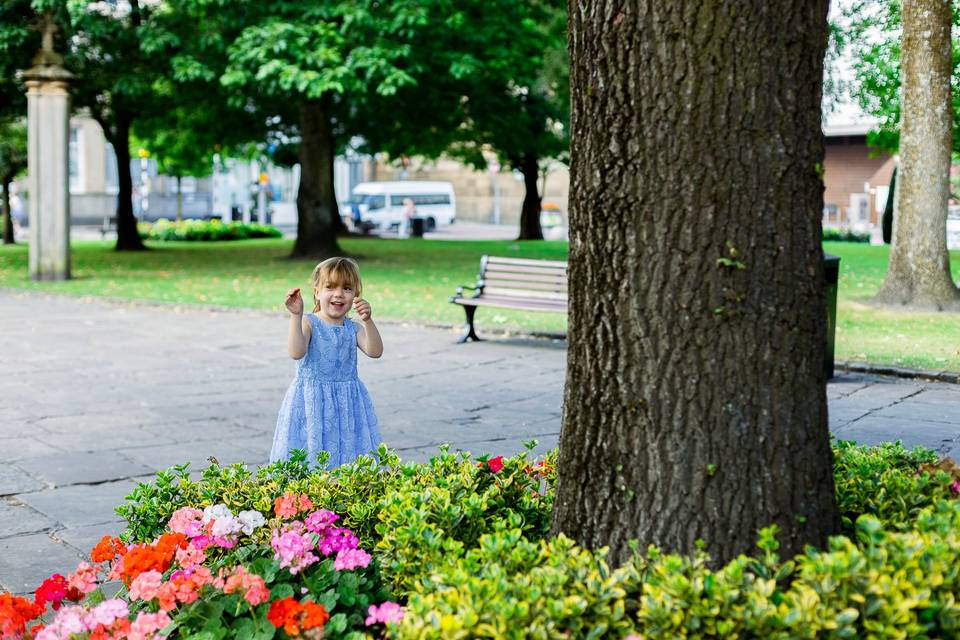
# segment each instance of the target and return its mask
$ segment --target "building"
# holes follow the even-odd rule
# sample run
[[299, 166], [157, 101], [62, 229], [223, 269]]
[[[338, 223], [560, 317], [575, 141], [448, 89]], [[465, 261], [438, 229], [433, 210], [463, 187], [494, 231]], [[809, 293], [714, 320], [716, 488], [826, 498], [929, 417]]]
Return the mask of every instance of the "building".
[[823, 169], [824, 191], [823, 226], [836, 227], [872, 233], [878, 226], [886, 203], [895, 160], [889, 153], [871, 148], [867, 143], [867, 134], [870, 124], [860, 122], [829, 124], [824, 127], [825, 156]]

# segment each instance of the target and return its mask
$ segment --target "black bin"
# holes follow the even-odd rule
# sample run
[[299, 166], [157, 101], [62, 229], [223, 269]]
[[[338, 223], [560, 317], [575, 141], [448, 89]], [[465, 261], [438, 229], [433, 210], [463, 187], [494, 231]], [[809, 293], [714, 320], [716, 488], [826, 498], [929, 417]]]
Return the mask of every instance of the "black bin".
[[411, 236], [421, 238], [424, 236], [425, 226], [425, 222], [424, 218], [418, 217], [414, 217], [410, 219], [411, 227]]
[[826, 378], [830, 379], [834, 377], [834, 363], [838, 284], [840, 261], [840, 257], [824, 253], [824, 273], [827, 314], [827, 328], [824, 367]]

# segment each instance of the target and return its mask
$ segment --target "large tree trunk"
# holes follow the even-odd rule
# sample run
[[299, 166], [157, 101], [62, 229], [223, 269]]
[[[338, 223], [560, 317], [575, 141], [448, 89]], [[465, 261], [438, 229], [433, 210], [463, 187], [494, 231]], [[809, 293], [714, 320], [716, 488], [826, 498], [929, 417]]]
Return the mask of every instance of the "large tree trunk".
[[903, 5], [902, 67], [903, 99], [899, 152], [900, 159], [892, 244], [887, 275], [875, 300], [881, 304], [907, 305], [913, 308], [960, 310], [960, 295], [951, 278], [946, 240], [946, 229], [952, 137], [951, 89], [951, 6], [949, 0], [904, 0]]
[[629, 558], [629, 539], [689, 554], [702, 538], [717, 564], [753, 548], [758, 528], [777, 523], [785, 556], [800, 551], [805, 543], [820, 545], [837, 526], [827, 419], [824, 364], [826, 313], [821, 244], [822, 182], [816, 169], [823, 161], [820, 102], [828, 0], [723, 0], [705, 5], [697, 0], [580, 3], [570, 0], [572, 105], [569, 352], [553, 528], [594, 549], [608, 544], [615, 564]]
[[13, 175], [4, 175], [0, 181], [3, 189], [2, 203], [2, 209], [0, 209], [0, 213], [3, 219], [3, 244], [14, 244], [15, 242], [12, 215], [12, 211], [10, 203], [10, 189], [13, 179]]
[[117, 160], [118, 171], [117, 220], [117, 240], [115, 249], [119, 251], [146, 250], [137, 230], [137, 220], [133, 213], [132, 194], [132, 179], [130, 165], [129, 141], [130, 123], [121, 119], [115, 126], [115, 134], [110, 141], [114, 148]]
[[334, 141], [330, 119], [328, 98], [303, 102], [300, 106], [300, 122], [301, 140], [298, 151], [301, 170], [297, 200], [298, 212], [298, 229], [292, 257], [305, 257], [324, 258], [342, 253], [336, 239], [339, 226], [339, 215], [334, 190], [333, 171]]
[[543, 240], [543, 235], [540, 218], [542, 202], [538, 187], [539, 172], [539, 163], [537, 157], [531, 154], [524, 157], [520, 164], [520, 168], [524, 178], [525, 194], [521, 211], [519, 240]]

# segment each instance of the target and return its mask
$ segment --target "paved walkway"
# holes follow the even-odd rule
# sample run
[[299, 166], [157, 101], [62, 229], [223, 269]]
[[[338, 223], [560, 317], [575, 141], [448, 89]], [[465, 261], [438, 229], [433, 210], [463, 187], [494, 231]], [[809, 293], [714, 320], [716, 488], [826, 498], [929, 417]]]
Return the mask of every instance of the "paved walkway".
[[[199, 469], [214, 455], [222, 464], [241, 460], [254, 464], [266, 462], [279, 403], [293, 373], [293, 363], [285, 354], [286, 320], [278, 314], [142, 305], [0, 291], [0, 589], [29, 592], [52, 572], [68, 572], [102, 535], [123, 529], [113, 510], [136, 483], [173, 464], [189, 460]], [[380, 361], [361, 358], [361, 375], [373, 395], [385, 440], [407, 459], [424, 460], [444, 441], [476, 453], [512, 454], [522, 450], [524, 440], [539, 439], [538, 452], [554, 447], [558, 441], [566, 352], [563, 341], [503, 339], [462, 346], [455, 345], [456, 332], [383, 323], [386, 354]], [[960, 387], [847, 374], [829, 385], [831, 428], [839, 436], [869, 443], [898, 439], [955, 454], [960, 448]]]

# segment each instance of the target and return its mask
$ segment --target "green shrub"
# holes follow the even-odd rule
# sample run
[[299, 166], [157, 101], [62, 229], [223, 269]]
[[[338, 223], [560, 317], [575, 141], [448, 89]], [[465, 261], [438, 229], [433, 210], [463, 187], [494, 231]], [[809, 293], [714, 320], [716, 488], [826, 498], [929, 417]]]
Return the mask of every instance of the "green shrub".
[[842, 532], [847, 535], [855, 535], [854, 524], [861, 515], [868, 514], [877, 519], [888, 529], [911, 530], [918, 513], [942, 499], [952, 498], [954, 493], [950, 486], [952, 478], [943, 471], [920, 472], [921, 466], [936, 463], [939, 458], [934, 451], [920, 447], [908, 451], [899, 443], [887, 443], [877, 446], [861, 446], [849, 441], [837, 441], [833, 445], [835, 491], [838, 510], [842, 521]]
[[424, 640], [446, 638], [481, 638], [526, 639], [623, 637], [633, 626], [626, 609], [627, 593], [638, 589], [637, 575], [631, 566], [612, 571], [606, 564], [605, 551], [595, 553], [581, 549], [563, 535], [549, 540], [529, 541], [518, 528], [480, 536], [476, 546], [455, 562], [431, 574], [420, 592], [411, 595], [403, 621], [392, 629], [391, 638]]
[[870, 243], [870, 234], [835, 228], [823, 228], [822, 233], [822, 241], [829, 241], [848, 242], [857, 243]]
[[381, 446], [378, 461], [366, 457], [331, 471], [311, 469], [302, 453], [251, 473], [240, 465], [209, 467], [198, 481], [191, 481], [184, 466], [160, 474], [155, 483], [139, 485], [118, 512], [128, 520], [127, 540], [136, 541], [156, 537], [176, 508], [224, 503], [235, 511], [253, 508], [265, 511], [285, 490], [308, 494], [317, 507], [335, 510], [373, 553], [385, 585], [406, 605], [406, 618], [390, 628], [390, 638], [622, 638], [633, 632], [644, 638], [960, 638], [960, 528], [960, 504], [954, 499], [960, 470], [925, 449], [906, 450], [899, 443], [868, 447], [836, 441], [833, 446], [837, 500], [845, 535], [832, 538], [827, 548], [780, 561], [774, 527], [760, 532], [757, 557], [742, 556], [714, 570], [705, 554], [681, 556], [650, 549], [626, 566], [610, 571], [603, 551], [580, 550], [566, 537], [548, 538], [556, 459], [555, 452], [533, 465], [524, 454], [510, 459], [475, 459], [443, 449], [426, 464], [401, 463], [396, 454]]
[[282, 237], [282, 233], [274, 227], [268, 225], [236, 223], [223, 223], [219, 220], [200, 220], [190, 219], [174, 222], [164, 219], [160, 219], [155, 223], [138, 223], [138, 231], [141, 237], [148, 240], [163, 241], [210, 241], [237, 240], [253, 238], [273, 238]]

